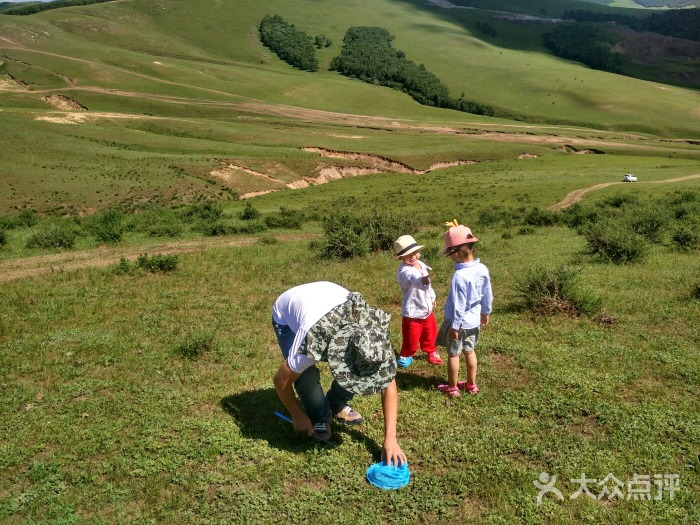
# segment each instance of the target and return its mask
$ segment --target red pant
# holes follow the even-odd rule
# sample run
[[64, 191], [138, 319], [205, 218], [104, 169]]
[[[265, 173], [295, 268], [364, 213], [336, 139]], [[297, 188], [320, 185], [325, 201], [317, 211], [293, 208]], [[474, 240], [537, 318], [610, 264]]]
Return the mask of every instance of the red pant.
[[426, 319], [417, 319], [402, 317], [402, 346], [400, 354], [401, 357], [411, 357], [417, 352], [419, 345], [423, 352], [430, 353], [435, 351], [435, 342], [437, 334], [437, 326], [435, 318], [432, 312]]

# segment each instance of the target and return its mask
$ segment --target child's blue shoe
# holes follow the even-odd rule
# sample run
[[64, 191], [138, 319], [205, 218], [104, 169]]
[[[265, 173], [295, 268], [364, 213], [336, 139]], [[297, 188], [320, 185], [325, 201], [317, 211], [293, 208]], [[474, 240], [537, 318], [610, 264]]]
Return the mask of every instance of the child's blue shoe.
[[413, 361], [413, 357], [400, 357], [397, 361], [398, 366], [402, 368], [406, 368], [410, 366], [411, 365]]

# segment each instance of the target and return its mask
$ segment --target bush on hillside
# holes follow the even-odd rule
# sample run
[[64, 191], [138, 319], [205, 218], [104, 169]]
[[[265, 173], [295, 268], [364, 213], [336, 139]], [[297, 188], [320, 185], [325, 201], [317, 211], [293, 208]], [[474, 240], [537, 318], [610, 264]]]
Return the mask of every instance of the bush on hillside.
[[542, 227], [543, 226], [552, 226], [558, 224], [560, 220], [560, 216], [559, 212], [541, 209], [542, 208], [535, 207], [526, 213], [523, 220], [526, 225]]
[[687, 252], [700, 250], [700, 220], [696, 220], [684, 219], [676, 225], [671, 235], [671, 241], [673, 245], [677, 250]]
[[322, 257], [329, 258], [344, 258], [361, 257], [373, 252], [392, 250], [394, 240], [407, 232], [415, 231], [417, 222], [413, 215], [401, 215], [386, 213], [375, 212], [371, 214], [357, 217], [347, 214], [334, 215], [326, 217], [323, 222], [324, 237], [318, 244], [318, 249]]
[[213, 201], [208, 201], [201, 204], [192, 204], [183, 211], [183, 217], [187, 222], [207, 221], [212, 222], [220, 219], [223, 215], [223, 208], [220, 203]]
[[605, 261], [620, 264], [639, 262], [645, 257], [648, 251], [649, 244], [645, 238], [635, 233], [626, 227], [623, 222], [611, 219], [608, 219], [585, 226], [582, 231], [586, 239], [589, 253]]
[[55, 248], [68, 249], [73, 248], [77, 237], [77, 234], [74, 223], [70, 223], [66, 221], [50, 221], [41, 225], [38, 231], [29, 237], [26, 244], [26, 248], [39, 248], [48, 249]]
[[566, 266], [553, 269], [542, 267], [535, 267], [520, 278], [515, 285], [515, 289], [518, 295], [523, 301], [526, 308], [540, 315], [562, 314], [574, 316], [578, 316], [582, 314], [593, 315], [598, 312], [602, 304], [601, 300], [584, 291], [580, 283], [580, 271]]
[[628, 211], [623, 215], [627, 228], [634, 233], [652, 242], [662, 242], [662, 235], [667, 228], [671, 218], [668, 209], [665, 207], [654, 205], [647, 205], [645, 206], [638, 206]]
[[0, 227], [3, 227], [8, 230], [20, 227], [32, 227], [36, 225], [38, 221], [38, 216], [36, 212], [32, 210], [23, 210], [13, 216], [0, 215]]
[[156, 254], [152, 256], [148, 256], [147, 254], [142, 254], [137, 258], [136, 267], [154, 273], [160, 272], [164, 273], [175, 271], [180, 260], [178, 255], [166, 255]]
[[264, 220], [265, 224], [270, 228], [300, 229], [304, 221], [304, 213], [298, 210], [289, 209], [281, 206], [279, 213], [272, 215], [266, 216]]
[[240, 220], [255, 220], [259, 218], [261, 214], [260, 211], [253, 207], [253, 205], [249, 202], [247, 202], [243, 211], [239, 215]]
[[116, 243], [120, 241], [126, 228], [123, 220], [124, 216], [122, 212], [112, 209], [92, 216], [87, 218], [83, 221], [84, 226], [89, 233], [93, 235], [99, 242], [110, 243]]
[[282, 60], [293, 66], [303, 70], [318, 71], [318, 61], [315, 55], [314, 40], [311, 36], [295, 28], [294, 24], [290, 24], [279, 15], [265, 16], [262, 20], [259, 27], [261, 42], [278, 56]]
[[0, 247], [1, 247], [5, 245], [7, 241], [7, 237], [6, 232], [4, 228], [0, 227]]

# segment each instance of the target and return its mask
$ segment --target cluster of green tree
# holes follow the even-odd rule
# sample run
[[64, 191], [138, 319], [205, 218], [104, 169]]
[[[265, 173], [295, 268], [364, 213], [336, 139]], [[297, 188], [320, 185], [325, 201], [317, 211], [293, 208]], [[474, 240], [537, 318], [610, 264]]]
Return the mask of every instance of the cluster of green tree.
[[259, 27], [262, 43], [272, 51], [281, 59], [289, 64], [302, 70], [313, 71], [318, 71], [318, 61], [315, 55], [314, 41], [312, 37], [304, 32], [296, 29], [294, 24], [290, 24], [278, 15], [268, 16], [263, 17]]
[[494, 115], [493, 108], [469, 100], [451, 98], [447, 89], [434, 74], [426, 70], [423, 64], [419, 65], [405, 57], [405, 53], [392, 47], [391, 43], [394, 38], [386, 29], [378, 27], [357, 26], [349, 28], [344, 38], [341, 54], [332, 60], [330, 68], [343, 74], [366, 82], [390, 87], [405, 92], [421, 104], [485, 115]]
[[563, 58], [580, 62], [591, 68], [612, 72], [619, 72], [621, 64], [620, 55], [611, 51], [611, 39], [607, 32], [598, 27], [586, 24], [563, 24], [556, 27], [553, 31], [545, 33], [543, 37], [545, 46], [556, 55]]
[[477, 22], [476, 27], [477, 29], [488, 36], [496, 37], [498, 33], [496, 29], [492, 26], [489, 24], [485, 22]]
[[323, 47], [331, 47], [332, 45], [332, 40], [328, 38], [325, 34], [321, 34], [316, 36], [314, 40], [314, 43], [317, 48], [320, 49]]
[[593, 12], [584, 10], [568, 10], [564, 12], [563, 18], [583, 22], [614, 22], [637, 31], [648, 31], [679, 38], [691, 39], [696, 41], [700, 40], [700, 9], [685, 9], [683, 10], [670, 10], [660, 13], [654, 13], [647, 17], [641, 18], [629, 15]]
[[115, 0], [54, 0], [50, 2], [39, 2], [28, 4], [23, 4], [20, 6], [2, 10], [2, 14], [11, 15], [30, 15], [49, 10], [66, 7], [80, 6], [106, 2]]

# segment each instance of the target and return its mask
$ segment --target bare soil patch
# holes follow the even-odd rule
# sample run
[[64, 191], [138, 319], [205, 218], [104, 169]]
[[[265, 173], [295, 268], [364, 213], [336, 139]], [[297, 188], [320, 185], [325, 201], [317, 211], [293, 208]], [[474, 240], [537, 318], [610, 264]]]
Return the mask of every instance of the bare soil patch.
[[55, 108], [60, 110], [67, 111], [87, 111], [87, 107], [84, 106], [78, 102], [74, 99], [58, 94], [55, 94], [42, 97], [42, 100], [48, 103]]

